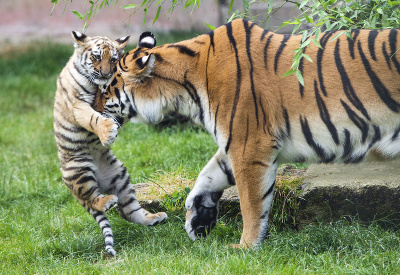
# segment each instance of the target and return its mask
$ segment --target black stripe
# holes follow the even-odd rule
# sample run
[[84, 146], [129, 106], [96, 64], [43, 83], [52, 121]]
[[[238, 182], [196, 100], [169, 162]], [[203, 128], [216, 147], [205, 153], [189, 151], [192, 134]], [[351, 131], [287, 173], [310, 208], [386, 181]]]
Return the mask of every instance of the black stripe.
[[391, 69], [391, 62], [389, 54], [387, 52], [386, 47], [386, 43], [385, 40], [382, 44], [382, 51], [385, 58], [385, 60], [389, 69], [390, 71]]
[[247, 21], [243, 21], [244, 26], [246, 34], [246, 50], [248, 58], [250, 65], [250, 79], [251, 89], [253, 97], [253, 101], [255, 108], [255, 115], [257, 123], [257, 127], [259, 126], [258, 109], [257, 101], [256, 96], [254, 84], [254, 75], [253, 77], [254, 71], [253, 62], [251, 56], [251, 48], [250, 50], [251, 42], [251, 29], [248, 25], [248, 23]]
[[126, 216], [129, 216], [135, 212], [136, 212], [142, 209], [142, 207], [139, 207], [139, 208], [131, 210], [131, 211], [126, 214]]
[[352, 110], [351, 109], [343, 100], [340, 100], [342, 105], [346, 111], [348, 115], [348, 116], [357, 127], [361, 130], [362, 136], [362, 142], [363, 144], [366, 140], [368, 133], [369, 129], [369, 125]]
[[320, 158], [322, 162], [326, 163], [332, 161], [334, 157], [334, 155], [332, 156], [328, 156], [323, 148], [318, 144], [314, 141], [313, 136], [309, 127], [308, 123], [307, 118], [303, 118], [300, 114], [300, 120], [302, 131], [307, 143], [316, 153]]
[[246, 148], [249, 135], [249, 114], [247, 113], [246, 129], [246, 133], [245, 138], [243, 149], [243, 156], [245, 153]]
[[105, 226], [101, 227], [102, 232], [103, 231], [108, 228], [109, 229], [111, 229], [111, 227], [108, 223], [108, 225], [103, 225]]
[[275, 184], [275, 180], [273, 183], [269, 188], [265, 194], [263, 195], [262, 200], [264, 200], [273, 192]]
[[379, 96], [382, 100], [388, 107], [390, 109], [394, 112], [399, 112], [399, 110], [400, 104], [394, 100], [391, 96], [389, 91], [381, 81], [374, 71], [373, 71], [371, 66], [368, 60], [362, 50], [361, 44], [359, 40], [358, 44], [358, 48], [360, 56], [366, 71], [371, 81], [371, 82]]
[[[56, 137], [65, 141], [69, 143], [81, 145], [87, 143], [87, 139], [74, 139], [67, 136], [55, 130], [54, 129], [54, 133]], [[78, 146], [80, 147], [82, 146]]]
[[320, 44], [322, 48], [323, 49], [319, 48], [317, 54], [317, 66], [318, 78], [320, 85], [321, 90], [324, 96], [328, 96], [327, 95], [326, 89], [324, 84], [322, 72], [323, 72], [322, 64], [322, 60], [325, 46], [329, 39], [335, 32], [327, 32], [321, 37], [320, 42]]
[[235, 116], [236, 110], [238, 103], [240, 94], [241, 78], [241, 72], [239, 59], [238, 54], [238, 50], [236, 45], [236, 41], [232, 33], [232, 26], [230, 21], [229, 23], [225, 25], [227, 30], [227, 34], [230, 42], [235, 52], [237, 76], [236, 74], [236, 89], [233, 103], [230, 121], [229, 128], [229, 135], [227, 143], [225, 147], [225, 153], [227, 153], [229, 149], [232, 139], [233, 121]]
[[81, 177], [76, 183], [76, 185], [80, 185], [86, 183], [90, 181], [96, 182], [96, 180], [94, 176], [86, 175], [88, 176]]
[[369, 32], [368, 39], [368, 46], [370, 53], [371, 56], [374, 61], [376, 61], [375, 48], [375, 40], [378, 35], [378, 30], [372, 30]]
[[395, 131], [391, 139], [393, 141], [399, 136], [400, 132], [400, 125]]
[[354, 39], [347, 38], [348, 40], [348, 45], [350, 54], [353, 60], [354, 59], [355, 59], [354, 49], [355, 43], [355, 41], [360, 32], [359, 30], [356, 30], [352, 31], [352, 34], [355, 34], [351, 37]]
[[187, 55], [191, 57], [195, 57], [197, 54], [197, 53], [186, 46], [182, 45], [181, 45], [172, 44], [167, 47], [169, 48], [178, 48], [179, 52], [183, 54]]
[[115, 86], [118, 82], [117, 78], [115, 77], [114, 77], [110, 85], [113, 86]]
[[218, 103], [214, 117], [214, 136], [217, 137], [217, 119], [219, 107], [219, 103]]
[[263, 32], [261, 36], [260, 41], [261, 41], [265, 38], [266, 34], [270, 33], [269, 32], [268, 30], [263, 30]]
[[[304, 58], [305, 57], [301, 58], [298, 66], [298, 70], [300, 71], [301, 75], [303, 75], [303, 66]], [[302, 98], [304, 95], [304, 87], [299, 81], [299, 91]], [[306, 48], [305, 48], [302, 49], [304, 55]]]
[[130, 179], [130, 177], [128, 177], [121, 188], [118, 190], [118, 194], [119, 194], [127, 188], [131, 186]]
[[292, 36], [288, 34], [285, 34], [280, 46], [277, 52], [276, 53], [275, 57], [274, 70], [276, 74], [278, 67], [279, 58], [282, 53], [283, 49], [286, 47], [286, 43], [289, 39]]
[[231, 169], [229, 169], [225, 161], [217, 159], [217, 162], [220, 168], [227, 177], [228, 184], [232, 186], [235, 185], [236, 185], [235, 179], [233, 173]]
[[327, 108], [322, 98], [319, 93], [317, 81], [315, 79], [314, 82], [314, 86], [316, 101], [320, 113], [320, 117], [327, 127], [332, 137], [332, 138], [337, 145], [339, 144], [339, 139], [336, 127], [335, 126], [332, 122]]
[[106, 216], [102, 217], [99, 221], [96, 222], [99, 224], [104, 221], [107, 221], [108, 223], [108, 220]]
[[260, 93], [259, 98], [259, 100], [260, 108], [262, 112], [263, 118], [263, 128], [264, 134], [266, 134], [266, 130], [265, 127], [269, 128], [267, 124], [268, 123], [267, 119], [267, 115], [262, 103], [262, 98]]
[[199, 113], [201, 123], [204, 125], [204, 114], [203, 107], [201, 103], [200, 98], [196, 89], [194, 85], [189, 81], [188, 82], [187, 75], [188, 71], [186, 71], [184, 77], [184, 87], [185, 87], [187, 91], [191, 91], [190, 94], [193, 94], [193, 97], [196, 104], [198, 105], [200, 114]]
[[286, 128], [286, 133], [287, 137], [290, 137], [291, 135], [291, 130], [289, 116], [286, 108], [282, 106], [283, 118], [284, 116]]
[[340, 40], [338, 39], [336, 43], [335, 49], [334, 53], [335, 57], [336, 66], [341, 77], [344, 93], [345, 91], [346, 96], [353, 105], [369, 120], [370, 120], [370, 116], [355, 92], [353, 87], [351, 84], [350, 78], [348, 76], [343, 65], [340, 55]]
[[266, 43], [264, 47], [264, 65], [266, 70], [267, 68], [267, 59], [268, 61], [267, 52], [268, 48], [270, 44], [270, 42], [274, 34], [271, 34], [268, 38]]
[[[69, 72], [71, 76], [81, 89], [87, 94], [94, 94], [88, 90], [75, 79], [74, 75], [69, 71]], [[81, 72], [79, 68], [77, 67], [75, 63], [74, 62], [74, 66], [77, 71], [83, 76], [87, 78], [87, 76]]]
[[353, 151], [353, 147], [351, 141], [350, 132], [346, 129], [344, 129], [345, 137], [345, 141], [343, 147], [343, 151], [342, 158], [345, 162], [346, 161], [350, 155], [351, 155]]
[[131, 197], [127, 202], [123, 203], [118, 203], [119, 205], [119, 207], [124, 208], [127, 206], [128, 206], [134, 202], [138, 200], [134, 197]]
[[390, 55], [394, 65], [398, 73], [400, 74], [400, 65], [395, 55], [398, 49], [397, 42], [397, 34], [398, 30], [396, 29], [392, 29], [389, 34], [389, 44], [391, 52]]
[[212, 31], [207, 34], [208, 35], [210, 39], [210, 43], [209, 50], [212, 46], [213, 52], [214, 53], [215, 53], [215, 49], [214, 38], [214, 31]]
[[374, 133], [374, 135], [370, 143], [368, 148], [370, 149], [373, 145], [381, 139], [381, 133], [380, 129], [377, 125], [373, 125]]
[[84, 198], [90, 197], [93, 193], [99, 189], [99, 187], [97, 186], [93, 186], [85, 192], [82, 195], [81, 191], [85, 188], [84, 187], [83, 185], [82, 187], [78, 188], [78, 193], [80, 193], [80, 197], [86, 199]]

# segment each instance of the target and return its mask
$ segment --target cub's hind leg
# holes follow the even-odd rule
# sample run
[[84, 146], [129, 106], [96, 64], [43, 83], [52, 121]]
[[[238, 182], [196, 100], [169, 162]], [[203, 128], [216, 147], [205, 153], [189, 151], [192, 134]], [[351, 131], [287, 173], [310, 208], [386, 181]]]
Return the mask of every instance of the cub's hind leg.
[[101, 229], [104, 237], [105, 245], [105, 249], [109, 255], [114, 256], [116, 255], [116, 252], [113, 247], [114, 242], [113, 239], [113, 234], [111, 228], [111, 226], [107, 217], [104, 212], [99, 211], [92, 209], [86, 205], [83, 201], [78, 199], [78, 200], [81, 204], [89, 213], [96, 221]]
[[163, 212], [153, 214], [141, 207], [136, 197], [134, 187], [130, 181], [130, 177], [122, 163], [112, 154], [111, 149], [105, 154], [103, 154], [101, 164], [99, 164], [98, 177], [102, 179], [100, 180], [101, 186], [105, 193], [110, 194], [115, 194], [118, 198], [118, 205], [121, 217], [131, 222], [139, 224], [151, 226], [156, 225], [166, 220], [167, 214]]
[[186, 199], [185, 206], [187, 210], [185, 227], [188, 235], [193, 241], [199, 237], [205, 237], [213, 228], [216, 225], [218, 213], [219, 200], [223, 194], [223, 190], [235, 184], [235, 182], [231, 168], [230, 162], [225, 154], [224, 154], [219, 150], [207, 164], [200, 173], [197, 179], [194, 187]]
[[61, 168], [63, 180], [73, 194], [79, 201], [83, 201], [88, 207], [98, 211], [103, 212], [114, 206], [118, 199], [115, 195], [111, 195], [105, 196], [100, 193], [100, 189], [97, 180], [95, 172], [97, 168], [91, 155], [86, 154], [70, 158], [67, 162], [62, 163]]

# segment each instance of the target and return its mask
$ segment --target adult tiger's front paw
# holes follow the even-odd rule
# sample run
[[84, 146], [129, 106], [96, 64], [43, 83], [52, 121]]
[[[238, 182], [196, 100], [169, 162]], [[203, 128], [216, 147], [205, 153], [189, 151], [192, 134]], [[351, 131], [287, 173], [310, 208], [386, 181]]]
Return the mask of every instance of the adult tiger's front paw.
[[186, 216], [185, 228], [191, 240], [195, 240], [200, 237], [205, 237], [215, 226], [217, 222], [218, 210], [218, 202], [221, 196], [222, 196], [222, 192], [206, 192], [193, 198], [189, 197], [186, 202], [186, 207], [187, 211]]
[[101, 122], [99, 125], [99, 131], [98, 136], [103, 146], [104, 145], [109, 145], [113, 143], [116, 139], [118, 132], [118, 125], [115, 123], [113, 119], [107, 118], [102, 118]]

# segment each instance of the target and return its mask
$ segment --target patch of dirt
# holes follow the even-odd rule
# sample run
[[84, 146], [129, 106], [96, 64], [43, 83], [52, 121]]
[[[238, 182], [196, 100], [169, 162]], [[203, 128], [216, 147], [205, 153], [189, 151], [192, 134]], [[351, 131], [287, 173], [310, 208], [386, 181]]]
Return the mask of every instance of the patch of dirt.
[[[153, 182], [135, 184], [134, 186], [139, 200], [158, 200], [163, 198], [167, 194], [171, 194], [176, 191], [182, 192], [186, 186], [192, 189], [195, 183], [195, 180], [186, 179], [180, 175], [173, 174], [162, 174], [159, 179], [158, 179]], [[302, 182], [302, 179], [307, 169], [305, 168], [296, 168], [294, 165], [286, 164], [279, 167], [277, 172], [276, 183], [277, 186], [284, 186], [289, 185], [298, 189]], [[239, 198], [236, 185], [225, 190], [222, 199], [229, 200], [238, 200]]]

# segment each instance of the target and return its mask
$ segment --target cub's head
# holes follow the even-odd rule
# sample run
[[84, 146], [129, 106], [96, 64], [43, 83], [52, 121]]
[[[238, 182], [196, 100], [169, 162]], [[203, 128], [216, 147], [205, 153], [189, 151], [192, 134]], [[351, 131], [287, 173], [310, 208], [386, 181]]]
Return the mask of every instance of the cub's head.
[[89, 37], [81, 33], [73, 31], [72, 35], [75, 41], [74, 44], [75, 50], [74, 54], [75, 58], [74, 62], [81, 74], [83, 74], [93, 85], [105, 85], [107, 82], [113, 75], [116, 70], [117, 63], [129, 39], [129, 36], [123, 37], [116, 40], [112, 40], [105, 37]]

